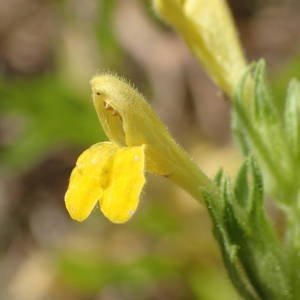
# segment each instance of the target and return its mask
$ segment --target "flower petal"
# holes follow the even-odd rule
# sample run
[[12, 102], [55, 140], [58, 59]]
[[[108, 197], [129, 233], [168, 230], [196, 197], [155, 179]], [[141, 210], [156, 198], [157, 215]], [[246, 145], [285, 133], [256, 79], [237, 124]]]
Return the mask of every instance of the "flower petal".
[[144, 145], [140, 146], [134, 147], [126, 147], [120, 148], [114, 153], [110, 173], [110, 180], [106, 188], [100, 201], [101, 210], [106, 217], [115, 223], [124, 223], [133, 215], [137, 208], [141, 191], [145, 182], [144, 170], [145, 166], [145, 162]]
[[68, 189], [65, 195], [65, 205], [71, 217], [78, 221], [82, 221], [89, 216], [96, 203], [102, 195], [104, 188], [108, 185], [110, 174], [110, 165], [114, 154], [118, 148], [114, 143], [106, 142], [94, 145], [82, 153], [79, 157], [76, 163], [76, 166], [73, 170], [71, 175]]

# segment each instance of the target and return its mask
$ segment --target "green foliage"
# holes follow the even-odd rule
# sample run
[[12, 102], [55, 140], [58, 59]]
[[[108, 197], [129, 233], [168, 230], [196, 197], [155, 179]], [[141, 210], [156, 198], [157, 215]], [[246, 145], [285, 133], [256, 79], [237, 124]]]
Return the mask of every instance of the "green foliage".
[[267, 190], [276, 200], [285, 205], [296, 201], [297, 195], [299, 188], [295, 183], [299, 176], [299, 155], [298, 150], [300, 145], [298, 140], [298, 136], [300, 129], [298, 124], [299, 116], [299, 110], [297, 102], [299, 91], [299, 84], [295, 80], [291, 82], [285, 103], [284, 111], [280, 111], [269, 91], [264, 80], [265, 66], [263, 60], [257, 64], [253, 64], [241, 82], [234, 104], [233, 130], [245, 153], [254, 153], [257, 157], [263, 169], [264, 175], [266, 174]]
[[210, 213], [213, 219], [215, 236], [219, 244], [230, 277], [232, 281], [241, 294], [247, 299], [291, 299], [291, 289], [289, 284], [282, 251], [271, 224], [265, 213], [263, 199], [263, 190], [262, 177], [254, 159], [250, 157], [241, 168], [233, 186], [228, 177], [221, 172], [216, 175], [216, 183], [220, 190], [220, 199], [217, 201], [209, 196], [206, 198]]
[[[213, 220], [215, 236], [220, 246], [226, 267], [231, 280], [245, 299], [299, 299], [300, 262], [299, 257], [300, 244], [299, 191], [299, 183], [300, 115], [300, 86], [298, 80], [291, 80], [283, 109], [278, 105], [279, 101], [275, 101], [266, 85], [264, 78], [265, 68], [264, 61], [252, 65], [241, 81], [234, 104], [232, 128], [244, 154], [250, 156], [241, 168], [233, 186], [228, 177], [221, 172], [217, 174], [215, 181], [219, 189], [219, 197], [211, 194], [206, 194], [206, 202]], [[264, 205], [263, 176], [266, 180], [266, 191], [282, 208], [288, 222], [283, 243], [278, 240], [272, 224], [266, 215]], [[261, 166], [263, 173], [259, 173]]]
[[12, 145], [8, 145], [2, 149], [0, 160], [17, 168], [27, 168], [49, 153], [49, 150], [71, 145], [82, 147], [103, 139], [104, 137], [90, 101], [86, 98], [76, 94], [74, 90], [70, 88], [57, 77], [53, 73], [42, 77], [29, 79], [19, 79], [7, 81], [2, 78], [0, 81], [0, 95], [1, 93], [0, 110], [2, 115], [12, 115], [20, 119], [22, 127], [19, 134]]
[[300, 105], [299, 101], [300, 97], [300, 86], [299, 82], [295, 79], [290, 82], [289, 86], [286, 99], [286, 107], [284, 113], [284, 121], [283, 119], [285, 132], [286, 133], [287, 143], [292, 153], [292, 156], [294, 159], [299, 161], [300, 157], [300, 147], [299, 149], [300, 143]]

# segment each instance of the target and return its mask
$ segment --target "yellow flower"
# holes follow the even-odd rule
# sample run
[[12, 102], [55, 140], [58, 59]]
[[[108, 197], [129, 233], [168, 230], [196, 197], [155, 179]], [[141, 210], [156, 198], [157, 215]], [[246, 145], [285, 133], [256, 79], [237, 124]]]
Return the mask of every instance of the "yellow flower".
[[209, 74], [215, 81], [229, 96], [233, 96], [237, 85], [246, 68], [246, 63], [232, 19], [231, 15], [225, 0], [190, 0], [186, 1], [180, 0], [153, 0], [153, 6], [158, 15], [160, 16], [176, 29], [183, 37], [191, 50], [198, 60], [202, 63]]
[[93, 102], [103, 128], [111, 142], [98, 143], [81, 154], [71, 175], [69, 186], [65, 196], [66, 208], [73, 219], [81, 221], [87, 218], [98, 201], [103, 214], [114, 223], [122, 223], [127, 221], [133, 214], [137, 208], [141, 191], [145, 182], [145, 171], [164, 176], [199, 198], [200, 189], [211, 187], [211, 182], [193, 162], [185, 151], [176, 144], [165, 127], [152, 110], [149, 105], [138, 92], [122, 79], [111, 75], [102, 75], [94, 77], [91, 81]]

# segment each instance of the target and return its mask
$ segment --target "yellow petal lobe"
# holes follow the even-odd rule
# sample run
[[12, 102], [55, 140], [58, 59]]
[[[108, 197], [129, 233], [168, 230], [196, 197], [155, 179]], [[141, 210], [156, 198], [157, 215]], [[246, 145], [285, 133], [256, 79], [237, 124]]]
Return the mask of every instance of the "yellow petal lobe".
[[80, 155], [72, 172], [68, 188], [65, 197], [65, 205], [70, 215], [74, 220], [81, 221], [85, 220], [89, 215], [97, 202], [103, 194], [104, 189], [108, 184], [110, 176], [110, 165], [114, 154], [118, 148], [115, 144], [108, 142], [103, 143], [99, 143], [92, 146]]
[[100, 208], [104, 215], [111, 221], [115, 223], [123, 223], [129, 220], [137, 209], [138, 204], [141, 191], [145, 182], [144, 170], [145, 166], [145, 162], [144, 145], [140, 146], [132, 147], [124, 147], [117, 149], [113, 157], [110, 167], [110, 180], [106, 188], [100, 201]]

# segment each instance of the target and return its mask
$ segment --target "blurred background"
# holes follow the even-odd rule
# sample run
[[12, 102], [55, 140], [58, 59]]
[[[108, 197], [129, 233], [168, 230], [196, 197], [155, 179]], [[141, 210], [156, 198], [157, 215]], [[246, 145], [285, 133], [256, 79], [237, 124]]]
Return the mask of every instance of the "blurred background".
[[[65, 210], [63, 197], [68, 183], [68, 178], [78, 155], [92, 144], [106, 139], [97, 120], [90, 98], [89, 79], [98, 72], [110, 70], [129, 78], [145, 96], [179, 142], [189, 151], [205, 172], [212, 176], [221, 166], [234, 175], [241, 159], [230, 138], [230, 105], [189, 52], [179, 36], [153, 15], [150, 0], [0, 0], [0, 300], [151, 300], [177, 299], [230, 300], [239, 299], [225, 274], [220, 255], [211, 232], [211, 225], [206, 211], [185, 193], [172, 185], [164, 178], [149, 176], [139, 209], [131, 221], [123, 225], [110, 224], [97, 210], [83, 223], [72, 221]], [[270, 83], [276, 99], [283, 101], [288, 79], [292, 76], [300, 77], [300, 10], [298, 0], [231, 0], [230, 4], [238, 27], [245, 52], [249, 60], [265, 57], [269, 68]], [[276, 212], [271, 212], [276, 220]]]

